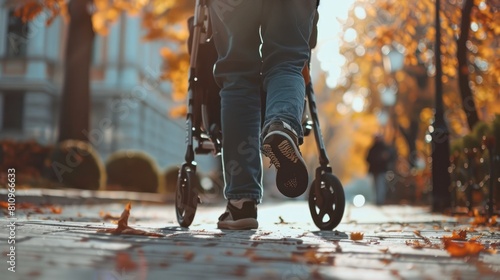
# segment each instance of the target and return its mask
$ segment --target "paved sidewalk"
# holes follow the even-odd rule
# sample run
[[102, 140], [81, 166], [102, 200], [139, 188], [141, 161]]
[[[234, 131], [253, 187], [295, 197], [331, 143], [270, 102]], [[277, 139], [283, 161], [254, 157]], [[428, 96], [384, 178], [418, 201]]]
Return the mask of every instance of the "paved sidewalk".
[[[118, 217], [126, 205], [106, 200], [103, 204], [79, 203], [74, 199], [62, 206], [60, 215], [58, 208], [40, 207], [35, 213], [29, 209], [16, 211], [15, 251], [16, 273], [8, 272], [9, 234], [8, 227], [10, 220], [3, 216], [0, 220], [1, 279], [76, 279], [321, 279], [500, 279], [500, 254], [493, 250], [500, 246], [500, 234], [498, 226], [471, 226], [471, 218], [457, 218], [429, 213], [427, 208], [402, 206], [375, 207], [370, 205], [359, 208], [348, 206], [341, 224], [333, 231], [319, 231], [312, 222], [307, 203], [303, 201], [266, 202], [259, 207], [259, 229], [252, 231], [223, 231], [216, 229], [215, 222], [224, 209], [224, 205], [200, 206], [191, 229], [179, 228], [175, 220], [175, 211], [172, 203], [166, 204], [133, 202], [129, 222], [132, 227], [163, 234], [160, 238], [129, 235], [114, 235], [95, 232], [99, 229], [117, 227], [102, 217], [106, 214]], [[441, 236], [452, 235], [452, 230], [467, 230], [467, 239], [478, 238], [478, 242], [490, 250], [482, 252], [476, 256], [452, 257], [442, 246]], [[355, 241], [349, 238], [354, 231], [364, 233], [363, 239]]]

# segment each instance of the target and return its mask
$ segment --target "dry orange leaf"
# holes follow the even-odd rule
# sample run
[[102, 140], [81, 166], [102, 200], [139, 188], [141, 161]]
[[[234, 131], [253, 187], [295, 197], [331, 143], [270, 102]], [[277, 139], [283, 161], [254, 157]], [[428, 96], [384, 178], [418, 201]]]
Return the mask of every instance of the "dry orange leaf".
[[320, 253], [314, 250], [308, 250], [308, 251], [304, 253], [304, 257], [307, 263], [310, 264], [318, 264], [327, 263], [329, 262], [329, 258], [328, 256], [324, 254], [320, 254]]
[[350, 235], [350, 239], [355, 241], [358, 240], [362, 240], [364, 236], [364, 233], [360, 232], [351, 232]]
[[425, 247], [425, 244], [424, 244], [417, 240], [413, 240], [409, 241], [405, 241], [406, 245], [410, 246], [415, 249], [421, 249]]
[[50, 209], [53, 214], [61, 214], [62, 212], [62, 208], [60, 207], [50, 206]]
[[483, 216], [475, 216], [473, 221], [470, 223], [474, 226], [483, 225], [487, 223], [487, 218]]
[[465, 241], [466, 239], [467, 231], [465, 230], [459, 230], [458, 232], [454, 230], [451, 236], [442, 236], [443, 240], [454, 240]]
[[[46, 205], [38, 206], [32, 203], [26, 202], [15, 203], [15, 209], [20, 210], [30, 210], [34, 213], [40, 214], [44, 214], [45, 213], [43, 210], [45, 207], [49, 209], [51, 213], [56, 214], [61, 214], [62, 212], [62, 208], [51, 205]], [[0, 201], [0, 208], [8, 209], [9, 205], [8, 202], [4, 201]]]
[[497, 224], [497, 215], [495, 215], [491, 217], [489, 221], [489, 225], [493, 225], [492, 226]]
[[484, 246], [481, 244], [477, 242], [473, 241], [464, 242], [460, 242], [449, 240], [443, 240], [445, 249], [447, 250], [452, 257], [456, 257], [473, 256], [478, 254], [482, 251], [484, 250]]
[[389, 248], [387, 247], [385, 247], [378, 250], [385, 254], [386, 253], [390, 252], [389, 251]]
[[143, 236], [163, 237], [164, 235], [156, 233], [147, 232], [142, 230], [135, 229], [129, 226], [128, 225], [128, 219], [130, 215], [131, 203], [129, 202], [125, 207], [124, 211], [122, 212], [121, 216], [118, 221], [117, 228], [113, 229], [101, 229], [96, 231], [98, 232], [116, 234], [142, 235]]

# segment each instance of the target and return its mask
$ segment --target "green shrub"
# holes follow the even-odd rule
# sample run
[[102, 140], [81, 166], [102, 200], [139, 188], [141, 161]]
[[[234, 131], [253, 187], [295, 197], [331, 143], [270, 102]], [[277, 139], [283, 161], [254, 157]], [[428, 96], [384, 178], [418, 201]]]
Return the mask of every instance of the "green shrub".
[[129, 191], [143, 192], [156, 193], [160, 184], [160, 179], [158, 169], [156, 163], [153, 158], [143, 152], [137, 151], [126, 151], [124, 152], [118, 152], [111, 155], [106, 164], [106, 170], [108, 178], [107, 185], [107, 189], [117, 189]]
[[499, 156], [500, 156], [500, 114], [497, 114], [491, 125], [491, 133], [493, 137], [494, 135], [495, 141], [495, 147], [496, 155]]
[[91, 145], [85, 142], [73, 140], [68, 140], [56, 145], [50, 157], [49, 163], [45, 172], [46, 177], [65, 186], [81, 189], [94, 190], [102, 189], [106, 180], [106, 175], [100, 158]]
[[491, 126], [487, 123], [483, 121], [479, 121], [474, 127], [472, 133], [476, 139], [478, 139], [481, 143], [483, 139], [483, 137], [491, 135]]
[[451, 140], [450, 147], [450, 152], [453, 157], [458, 158], [463, 154], [464, 148], [463, 138], [459, 138], [452, 141]]
[[467, 150], [472, 151], [475, 149], [479, 150], [481, 147], [481, 140], [476, 138], [474, 134], [471, 133], [466, 135], [462, 138], [463, 140], [463, 145], [464, 149], [469, 149]]
[[495, 172], [496, 182], [494, 190], [497, 204], [497, 206], [500, 201], [500, 114], [497, 114], [491, 126], [492, 134], [495, 138], [495, 164], [494, 168]]

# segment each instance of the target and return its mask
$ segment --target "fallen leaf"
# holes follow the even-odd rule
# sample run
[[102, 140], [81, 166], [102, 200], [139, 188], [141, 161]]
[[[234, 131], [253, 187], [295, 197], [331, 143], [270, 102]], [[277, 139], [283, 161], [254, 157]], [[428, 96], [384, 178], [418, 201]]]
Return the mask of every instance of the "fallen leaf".
[[492, 226], [496, 225], [497, 223], [497, 215], [495, 215], [491, 217], [489, 221], [489, 225]]
[[392, 263], [393, 260], [389, 259], [380, 259], [381, 262], [385, 265], [390, 265], [388, 264]]
[[483, 216], [475, 216], [473, 220], [471, 222], [472, 225], [475, 226], [483, 225], [487, 223], [487, 218]]
[[383, 253], [388, 253], [389, 249], [388, 247], [385, 247], [378, 250], [381, 251]]
[[[27, 210], [31, 211], [29, 213], [44, 214], [47, 212], [43, 210], [47, 208], [49, 212], [53, 214], [60, 214], [62, 213], [62, 209], [61, 207], [57, 207], [49, 204], [39, 206], [29, 202], [22, 202], [14, 204], [16, 210]], [[0, 208], [6, 209], [10, 206], [8, 202], [4, 201], [0, 201]]]
[[277, 223], [274, 224], [289, 224], [289, 223], [284, 221], [284, 219], [280, 216], [279, 215], [279, 220], [281, 220]]
[[486, 252], [492, 255], [498, 254], [496, 253], [499, 252], [495, 249], [489, 248], [491, 249], [487, 249], [483, 251]]
[[328, 263], [330, 258], [326, 255], [325, 254], [321, 254], [315, 250], [308, 250], [303, 255], [306, 262], [306, 263], [311, 264], [317, 264]]
[[358, 240], [362, 240], [364, 236], [364, 233], [360, 232], [351, 232], [350, 235], [350, 239], [355, 241]]
[[477, 235], [472, 237], [468, 240], [472, 241], [476, 241], [482, 237], [481, 235]]
[[425, 244], [424, 244], [417, 240], [408, 240], [410, 241], [405, 241], [406, 245], [407, 245], [415, 249], [421, 249], [425, 247]]
[[483, 245], [479, 243], [474, 241], [460, 242], [449, 240], [443, 240], [444, 246], [445, 248], [452, 257], [458, 257], [471, 256], [478, 255], [481, 251], [485, 250]]
[[60, 207], [50, 206], [50, 209], [53, 214], [61, 214], [62, 212], [62, 208]]
[[164, 237], [164, 235], [156, 233], [147, 232], [142, 230], [135, 229], [129, 226], [128, 225], [128, 219], [130, 215], [131, 203], [129, 202], [125, 207], [125, 208], [120, 217], [118, 221], [117, 228], [113, 229], [101, 229], [96, 231], [99, 232], [104, 233], [119, 234], [140, 235], [145, 236], [160, 237]]
[[451, 236], [442, 236], [443, 240], [451, 240], [464, 241], [466, 240], [467, 232], [466, 230], [460, 230], [457, 232], [458, 231], [453, 231]]

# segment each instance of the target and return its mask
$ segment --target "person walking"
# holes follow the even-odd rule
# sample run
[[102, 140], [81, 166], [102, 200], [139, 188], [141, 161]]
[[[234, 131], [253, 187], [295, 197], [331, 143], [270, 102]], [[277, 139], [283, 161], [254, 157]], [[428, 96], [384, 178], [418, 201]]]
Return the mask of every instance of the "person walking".
[[369, 150], [366, 159], [369, 165], [369, 169], [368, 172], [372, 175], [373, 179], [373, 185], [375, 190], [376, 198], [376, 204], [381, 205], [385, 204], [387, 193], [387, 182], [386, 175], [390, 165], [394, 160], [395, 154], [392, 149], [388, 147], [381, 135], [375, 135], [373, 144]]
[[[262, 161], [260, 151], [270, 159], [277, 171], [276, 178], [277, 189], [287, 197], [297, 197], [304, 193], [308, 184], [308, 174], [306, 166], [299, 149], [303, 136], [301, 121], [304, 107], [305, 83], [301, 72], [310, 59], [309, 41], [313, 27], [313, 21], [319, 1], [313, 0], [209, 0], [209, 11], [214, 42], [219, 57], [214, 68], [214, 78], [221, 89], [222, 157], [225, 184], [224, 195], [228, 201], [225, 212], [220, 216], [217, 226], [222, 229], [258, 229], [257, 206], [261, 202], [263, 193], [262, 178]], [[261, 106], [261, 90], [266, 93], [265, 108]], [[263, 124], [261, 118], [261, 109], [265, 111]]]

